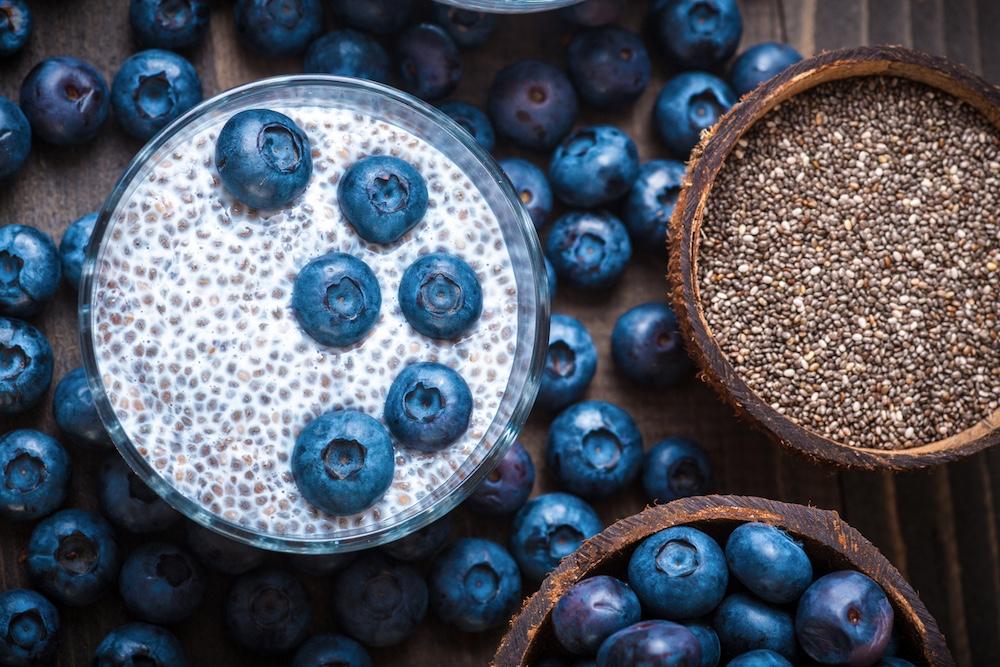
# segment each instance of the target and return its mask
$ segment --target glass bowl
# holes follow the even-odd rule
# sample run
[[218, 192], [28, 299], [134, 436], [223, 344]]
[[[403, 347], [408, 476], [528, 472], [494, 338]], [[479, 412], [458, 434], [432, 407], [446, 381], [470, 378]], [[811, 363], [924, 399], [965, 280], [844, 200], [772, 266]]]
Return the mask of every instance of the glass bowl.
[[584, 0], [438, 0], [441, 2], [466, 9], [494, 13], [509, 13], [514, 14], [531, 13], [552, 10], [580, 3]]
[[[233, 89], [199, 105], [167, 127], [137, 154], [103, 206], [85, 260], [79, 306], [82, 357], [97, 409], [119, 452], [142, 480], [187, 517], [228, 537], [264, 549], [296, 553], [332, 553], [358, 550], [393, 541], [443, 516], [468, 496], [513, 444], [533, 404], [540, 380], [548, 341], [549, 295], [541, 251], [533, 224], [501, 169], [467, 132], [435, 108], [392, 88], [361, 80], [309, 75], [269, 79]], [[243, 351], [273, 311], [244, 316], [219, 313], [220, 343], [195, 348], [194, 340], [217, 324], [184, 312], [201, 297], [246, 312], [267, 294], [227, 296], [227, 287], [198, 292], [180, 262], [216, 263], [253, 276], [288, 275], [294, 248], [281, 234], [316, 234], [337, 216], [323, 217], [310, 193], [327, 194], [336, 179], [323, 171], [342, 167], [371, 147], [370, 135], [382, 136], [388, 151], [415, 135], [434, 148], [419, 155], [438, 178], [441, 200], [452, 207], [438, 211], [435, 232], [446, 223], [456, 243], [496, 242], [485, 233], [473, 234], [491, 210], [509, 258], [508, 276], [516, 283], [516, 303], [508, 286], [501, 290], [510, 300], [492, 328], [481, 322], [483, 337], [466, 357], [474, 365], [493, 340], [493, 359], [509, 364], [509, 375], [491, 375], [495, 390], [483, 398], [494, 403], [475, 432], [470, 424], [465, 446], [420, 473], [412, 488], [393, 481], [391, 507], [374, 510], [366, 517], [329, 517], [313, 510], [311, 518], [295, 495], [288, 457], [300, 429], [316, 413], [351, 405], [352, 393], [371, 380], [341, 349], [329, 352], [333, 359], [299, 346], [322, 380], [357, 373], [325, 394], [302, 375], [302, 393], [291, 393], [299, 406], [308, 403], [313, 414], [288, 413], [288, 392], [270, 413], [262, 406], [243, 417], [214, 408], [211, 397], [226, 392], [222, 405], [239, 391], [250, 407], [272, 405], [273, 382], [293, 382], [261, 370], [251, 377], [231, 361], [224, 371], [214, 355]], [[222, 123], [236, 112], [251, 108], [273, 108], [315, 119], [342, 132], [339, 144], [313, 146], [314, 171], [309, 191], [287, 209], [269, 214], [245, 210], [218, 187], [209, 149]], [[259, 266], [236, 265], [237, 247], [206, 241], [195, 250], [186, 243], [202, 233], [224, 237], [223, 228], [208, 225], [229, 225], [255, 237], [245, 245], [267, 249]], [[286, 369], [279, 337], [250, 351], [271, 354], [267, 368]], [[171, 351], [150, 353], [164, 341], [184, 347], [192, 366], [169, 364]], [[357, 244], [359, 253], [381, 253], [330, 223], [322, 240], [339, 237]], [[399, 371], [388, 361], [365, 369], [392, 378]], [[396, 304], [395, 293], [383, 285], [383, 315]], [[407, 355], [434, 354], [439, 348], [409, 344]], [[389, 275], [402, 273], [401, 258], [383, 262]], [[183, 309], [173, 285], [188, 286]], [[381, 355], [361, 359], [393, 359], [392, 341]], [[303, 242], [314, 257], [331, 250]], [[419, 240], [423, 250], [444, 236]], [[211, 363], [220, 375], [199, 375]], [[205, 185], [184, 186], [181, 176]], [[285, 325], [284, 335], [303, 335]], [[397, 445], [397, 472], [404, 457]], [[282, 428], [290, 437], [271, 436]], [[517, 332], [508, 330], [516, 315]]]

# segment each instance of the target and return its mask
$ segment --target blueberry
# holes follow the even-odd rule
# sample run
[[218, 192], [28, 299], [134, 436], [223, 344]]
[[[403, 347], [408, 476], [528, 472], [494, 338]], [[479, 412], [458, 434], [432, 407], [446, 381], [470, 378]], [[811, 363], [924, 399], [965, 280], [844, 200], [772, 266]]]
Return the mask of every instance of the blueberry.
[[625, 133], [617, 128], [605, 125], [585, 128], [572, 133], [554, 152], [549, 167], [549, 177], [553, 190], [559, 199], [572, 206], [590, 208], [609, 203], [623, 196], [631, 187], [638, 173], [639, 165], [637, 148], [633, 140]]
[[435, 554], [442, 548], [449, 538], [451, 530], [449, 515], [445, 515], [444, 517], [417, 530], [404, 537], [385, 545], [382, 550], [394, 559], [407, 562], [423, 560]]
[[658, 254], [662, 254], [667, 243], [668, 226], [679, 195], [685, 174], [685, 165], [681, 162], [673, 160], [654, 160], [643, 164], [631, 189], [623, 202], [622, 215], [634, 244], [647, 249]]
[[723, 650], [726, 654], [734, 655], [759, 649], [767, 649], [775, 652], [790, 660], [794, 660], [796, 651], [794, 626], [791, 614], [783, 608], [765, 602], [745, 593], [735, 593], [725, 598], [718, 607], [713, 618], [713, 626], [717, 633]]
[[589, 386], [596, 372], [597, 354], [593, 341], [584, 324], [571, 316], [556, 313], [550, 319], [549, 342], [545, 364], [535, 405], [544, 410], [552, 411], [559, 410], [581, 399]]
[[487, 115], [477, 107], [465, 102], [454, 100], [440, 104], [439, 109], [447, 115], [476, 139], [483, 149], [489, 152], [493, 150], [495, 143], [495, 134], [491, 123]]
[[410, 325], [421, 334], [435, 339], [456, 339], [470, 332], [477, 322], [482, 312], [483, 299], [480, 283], [473, 268], [458, 256], [442, 253], [433, 253], [421, 257], [407, 268], [400, 282], [398, 293], [399, 306]]
[[73, 444], [90, 448], [107, 450], [113, 446], [110, 438], [97, 412], [85, 372], [82, 367], [77, 367], [64, 375], [56, 386], [53, 398], [53, 412], [55, 421], [60, 430]]
[[362, 3], [355, 0], [332, 0], [330, 4], [337, 19], [350, 26], [368, 32], [380, 35], [390, 34], [399, 30], [407, 24], [413, 12], [413, 0], [366, 0]]
[[719, 663], [721, 655], [721, 646], [716, 632], [708, 625], [701, 623], [688, 623], [684, 626], [693, 633], [699, 643], [701, 650], [701, 661], [697, 667], [716, 667]]
[[784, 531], [771, 525], [755, 522], [749, 522], [738, 526], [730, 535], [724, 549], [731, 573], [754, 594], [768, 602], [779, 604], [796, 602], [812, 581], [812, 565], [801, 544]]
[[464, 9], [436, 2], [433, 7], [435, 21], [443, 27], [461, 48], [473, 48], [485, 44], [493, 33], [496, 23], [496, 18], [495, 14]]
[[113, 524], [130, 532], [141, 534], [165, 530], [175, 524], [180, 517], [179, 513], [148, 487], [129, 467], [117, 453], [112, 453], [104, 461], [100, 469], [99, 488], [99, 500], [102, 512]]
[[423, 99], [432, 101], [445, 97], [453, 92], [462, 78], [462, 63], [458, 48], [451, 36], [441, 27], [432, 23], [422, 23], [409, 27], [399, 35], [396, 44], [396, 52], [401, 80], [405, 89]]
[[310, 143], [304, 132], [288, 117], [278, 112], [262, 109], [253, 109], [238, 112], [226, 122], [219, 134], [215, 152], [215, 164], [223, 184], [236, 199], [253, 208], [272, 209], [287, 205], [305, 190], [312, 174], [312, 163]]
[[316, 73], [364, 79], [384, 83], [388, 83], [390, 62], [388, 54], [382, 46], [368, 35], [352, 29], [338, 29], [324, 35], [312, 42], [305, 55], [304, 70], [308, 73]]
[[48, 58], [37, 64], [28, 74], [22, 83], [20, 91], [20, 106], [28, 120], [35, 135], [52, 144], [63, 145], [84, 143], [94, 138], [106, 120], [109, 112], [109, 92], [105, 79], [89, 64], [74, 57], [63, 56]]
[[51, 513], [61, 506], [67, 494], [71, 471], [71, 461], [65, 450], [56, 440], [45, 434], [34, 430], [23, 429], [9, 432], [0, 438], [0, 514], [8, 519], [17, 521], [38, 519]]
[[579, 288], [601, 289], [610, 287], [618, 280], [632, 254], [632, 246], [627, 231], [619, 219], [605, 211], [576, 211], [564, 214], [556, 220], [545, 244], [545, 251], [560, 279], [564, 279]]
[[655, 102], [654, 119], [657, 130], [670, 151], [675, 157], [686, 160], [689, 154], [699, 141], [702, 132], [713, 126], [736, 101], [735, 94], [724, 81], [706, 72], [694, 71], [681, 73], [667, 81]]
[[722, 63], [732, 56], [738, 45], [742, 32], [742, 17], [736, 0], [657, 0], [653, 5], [653, 26], [661, 48], [673, 65], [680, 69], [708, 69]]
[[591, 106], [600, 109], [627, 106], [639, 98], [648, 85], [651, 77], [651, 60], [641, 37], [634, 32], [617, 26], [607, 26], [582, 32], [573, 39], [568, 48], [569, 73], [581, 98]]
[[242, 646], [253, 651], [269, 654], [282, 653], [291, 650], [301, 643], [305, 637], [312, 620], [312, 608], [306, 590], [299, 580], [285, 570], [265, 568], [253, 571], [238, 577], [227, 595], [225, 610], [226, 624], [233, 639]]
[[33, 530], [27, 548], [27, 570], [34, 584], [46, 594], [60, 603], [72, 606], [86, 606], [97, 600], [108, 588], [117, 576], [120, 562], [119, 549], [110, 525], [99, 514], [79, 509], [65, 509], [41, 521]]
[[201, 604], [206, 588], [206, 582], [202, 568], [191, 554], [171, 544], [153, 542], [143, 544], [134, 550], [125, 560], [119, 576], [119, 590], [125, 605], [131, 613], [145, 621], [163, 624], [176, 623], [192, 615]]
[[9, 178], [19, 171], [30, 152], [31, 146], [31, 128], [27, 118], [18, 106], [10, 99], [0, 95], [0, 181]]
[[572, 84], [566, 74], [560, 69], [550, 64], [535, 60], [522, 60], [504, 68], [497, 73], [488, 93], [488, 111], [498, 132], [523, 148], [544, 151], [551, 150], [569, 133], [576, 119], [578, 111], [578, 100]]
[[657, 388], [667, 388], [690, 376], [693, 365], [685, 350], [677, 319], [672, 309], [664, 303], [652, 302], [636, 306], [619, 317], [612, 332], [612, 354], [617, 370], [639, 385]]
[[193, 47], [201, 41], [209, 25], [209, 6], [206, 0], [131, 0], [129, 17], [133, 34], [140, 45], [146, 48], [173, 49], [183, 49]]
[[661, 531], [645, 539], [633, 553], [628, 566], [628, 579], [649, 614], [672, 620], [691, 619], [705, 615], [717, 606], [725, 594], [729, 578], [724, 553], [715, 540], [700, 530], [686, 526], [676, 526]]
[[372, 661], [365, 648], [347, 636], [335, 634], [323, 634], [312, 637], [299, 647], [290, 663], [290, 667], [372, 667]]
[[60, 258], [63, 278], [76, 290], [81, 286], [83, 267], [86, 251], [98, 218], [98, 213], [94, 212], [85, 215], [72, 222], [64, 232], [58, 250]]
[[136, 667], [149, 665], [151, 667], [186, 667], [188, 663], [181, 644], [174, 634], [160, 626], [136, 622], [121, 626], [108, 633], [97, 647], [91, 667]]
[[656, 444], [646, 453], [643, 464], [642, 482], [647, 497], [654, 502], [668, 502], [680, 498], [706, 494], [711, 487], [712, 479], [711, 465], [703, 449], [692, 441], [681, 438], [668, 438]]
[[375, 552], [357, 560], [337, 575], [334, 581], [333, 608], [335, 618], [343, 630], [364, 644], [375, 647], [388, 646], [400, 643], [411, 634], [426, 614], [428, 593], [425, 581], [416, 569], [407, 564], [395, 562]]
[[199, 558], [204, 565], [227, 574], [238, 575], [248, 572], [259, 566], [264, 560], [265, 552], [243, 543], [232, 540], [214, 531], [190, 521], [187, 525], [186, 543]]
[[188, 60], [173, 52], [156, 49], [150, 49], [134, 54], [123, 63], [112, 82], [111, 103], [116, 120], [128, 134], [139, 140], [146, 141], [168, 124], [202, 101], [202, 86], [196, 70]]
[[872, 664], [883, 654], [892, 632], [894, 617], [893, 610], [884, 592], [876, 582], [860, 572], [844, 570], [825, 575], [812, 583], [799, 600], [795, 621], [795, 633], [800, 645], [809, 656], [820, 663], [845, 665], [849, 667], [859, 667]]
[[340, 347], [354, 344], [365, 338], [378, 320], [382, 302], [381, 292], [377, 277], [365, 262], [349, 254], [332, 252], [312, 260], [300, 270], [294, 282], [292, 301], [293, 311], [299, 324], [309, 336], [323, 345]]
[[30, 667], [54, 662], [58, 645], [58, 635], [60, 627], [59, 613], [53, 604], [37, 592], [27, 589], [15, 588], [0, 592], [0, 663], [6, 667]]
[[701, 661], [701, 652], [700, 645], [695, 635], [682, 625], [663, 620], [648, 620], [636, 623], [611, 635], [600, 647], [597, 656], [597, 667], [631, 667], [640, 665], [652, 667], [698, 667]]
[[445, 623], [465, 632], [481, 632], [504, 625], [519, 605], [521, 598], [521, 578], [517, 564], [505, 548], [490, 540], [475, 538], [462, 538], [434, 560], [429, 576], [430, 603], [438, 617]]
[[363, 158], [349, 167], [340, 181], [337, 195], [341, 211], [361, 238], [370, 243], [386, 244], [396, 242], [424, 217], [428, 206], [428, 194], [425, 180], [412, 165], [396, 157], [378, 155]]
[[326, 513], [337, 515], [355, 514], [369, 507], [384, 494], [392, 480], [395, 464], [392, 442], [384, 426], [371, 417], [357, 410], [336, 410], [324, 414], [310, 422], [301, 432], [296, 441], [291, 460], [291, 467], [297, 487], [308, 502]]
[[545, 172], [527, 160], [516, 158], [501, 159], [499, 164], [511, 183], [518, 197], [528, 212], [536, 229], [541, 229], [544, 225], [552, 211], [553, 203], [553, 194]]
[[780, 654], [770, 650], [764, 649], [753, 650], [739, 655], [729, 662], [726, 667], [792, 667], [792, 663]]
[[33, 29], [33, 16], [28, 6], [24, 0], [0, 0], [0, 16], [4, 20], [0, 22], [0, 57], [9, 56], [18, 51], [25, 45]]
[[320, 0], [237, 0], [234, 9], [237, 32], [242, 42], [252, 50], [264, 56], [289, 56], [302, 53], [321, 32], [323, 24], [323, 9]]
[[511, 528], [511, 551], [526, 578], [534, 582], [539, 582], [567, 556], [574, 552], [582, 542], [600, 532], [603, 527], [601, 520], [590, 505], [578, 497], [564, 493], [547, 493], [529, 500], [516, 514]]
[[408, 365], [394, 380], [388, 392], [384, 410], [384, 419], [390, 431], [404, 446], [427, 452], [439, 451], [451, 444], [464, 434], [469, 424], [472, 408], [472, 396], [467, 384], [454, 370], [437, 363], [424, 362]]
[[519, 442], [515, 442], [506, 453], [497, 466], [486, 476], [469, 497], [466, 505], [475, 512], [495, 516], [502, 516], [511, 514], [521, 508], [530, 496], [535, 480], [535, 467], [529, 454]]
[[749, 92], [765, 81], [775, 76], [789, 66], [801, 60], [803, 56], [794, 48], [788, 44], [776, 42], [764, 42], [751, 47], [741, 54], [733, 63], [730, 70], [730, 83], [737, 96], [742, 96]]
[[638, 598], [624, 582], [609, 576], [595, 576], [580, 581], [563, 594], [552, 610], [552, 625], [559, 643], [570, 653], [587, 655], [596, 653], [601, 644], [611, 635], [639, 621], [641, 617], [641, 608]]
[[554, 267], [550, 260], [546, 257], [543, 256], [543, 261], [545, 269], [550, 302], [555, 299], [557, 292], [558, 282]]
[[357, 557], [357, 553], [335, 553], [318, 555], [306, 554], [293, 554], [289, 556], [289, 561], [294, 568], [308, 575], [318, 577], [326, 577], [346, 567]]
[[621, 491], [639, 474], [642, 458], [642, 437], [632, 418], [623, 409], [604, 401], [584, 401], [566, 408], [551, 424], [546, 447], [546, 460], [548, 468], [562, 486], [574, 494], [587, 498], [602, 498]]
[[57, 248], [49, 236], [36, 228], [26, 225], [11, 224], [0, 227], [0, 314], [17, 317], [27, 317], [37, 314], [55, 295], [61, 276], [61, 264]]
[[38, 329], [21, 320], [0, 317], [0, 414], [11, 415], [22, 413], [36, 405], [49, 388], [53, 370], [53, 357], [52, 350], [47, 339]]
[[588, 27], [596, 27], [606, 25], [615, 21], [619, 18], [624, 4], [624, 0], [586, 0], [560, 10], [560, 15], [565, 19], [577, 25]]

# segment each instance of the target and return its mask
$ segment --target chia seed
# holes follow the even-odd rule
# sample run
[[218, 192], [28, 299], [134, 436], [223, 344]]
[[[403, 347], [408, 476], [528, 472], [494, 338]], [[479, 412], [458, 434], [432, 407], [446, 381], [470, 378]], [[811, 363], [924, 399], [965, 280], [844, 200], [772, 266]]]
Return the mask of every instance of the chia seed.
[[971, 105], [923, 84], [890, 77], [865, 77], [826, 83], [799, 95], [767, 114], [742, 138], [722, 168], [709, 199], [702, 224], [697, 272], [702, 304], [712, 334], [740, 376], [761, 399], [803, 427], [849, 446], [897, 450], [931, 443], [961, 433], [1000, 409], [1000, 224], [1000, 134]]

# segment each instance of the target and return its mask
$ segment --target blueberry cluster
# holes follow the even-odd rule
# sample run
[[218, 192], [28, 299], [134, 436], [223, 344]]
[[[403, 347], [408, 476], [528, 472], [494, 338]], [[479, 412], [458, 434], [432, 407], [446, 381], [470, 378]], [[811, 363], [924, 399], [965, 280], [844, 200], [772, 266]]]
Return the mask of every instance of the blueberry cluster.
[[875, 664], [900, 667], [912, 664], [895, 654], [899, 647], [893, 632], [894, 611], [885, 593], [874, 580], [855, 570], [834, 570], [816, 577], [815, 566], [801, 543], [783, 529], [764, 523], [742, 523], [726, 535], [723, 548], [712, 536], [693, 526], [676, 526], [658, 532], [639, 543], [628, 560], [624, 579], [603, 575], [585, 578], [564, 593], [552, 610], [551, 625], [562, 653], [578, 656], [570, 659], [553, 657], [535, 664], [595, 664], [599, 667], [629, 667], [633, 665], [673, 665], [679, 667], [712, 667], [723, 664], [745, 667], [776, 667], [802, 663], [861, 667]]

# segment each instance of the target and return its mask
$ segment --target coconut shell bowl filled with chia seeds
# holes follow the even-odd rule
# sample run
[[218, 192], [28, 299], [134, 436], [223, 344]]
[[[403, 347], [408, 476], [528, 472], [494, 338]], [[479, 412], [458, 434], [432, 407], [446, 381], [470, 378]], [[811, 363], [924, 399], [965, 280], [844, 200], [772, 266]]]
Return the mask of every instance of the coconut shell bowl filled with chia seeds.
[[862, 468], [910, 469], [946, 462], [986, 448], [1000, 439], [1000, 176], [1000, 90], [945, 60], [897, 47], [871, 47], [829, 52], [796, 64], [745, 97], [704, 138], [695, 152], [671, 226], [670, 272], [673, 299], [689, 349], [707, 381], [744, 416], [782, 444], [818, 460]]
[[[570, 664], [565, 656], [574, 653], [580, 659], [593, 652], [592, 634], [603, 635], [598, 655], [608, 660], [615, 652], [615, 643], [625, 647], [633, 630], [657, 625], [668, 630], [663, 642], [677, 646], [677, 635], [697, 625], [710, 631], [692, 630], [701, 645], [701, 657], [711, 664], [704, 651], [711, 649], [721, 664], [746, 651], [771, 650], [796, 664], [805, 656], [816, 658], [818, 650], [846, 651], [853, 640], [867, 634], [866, 625], [876, 616], [862, 602], [852, 615], [851, 594], [839, 598], [854, 626], [840, 642], [832, 625], [819, 631], [812, 603], [829, 582], [839, 579], [863, 581], [882, 602], [878, 655], [900, 658], [899, 664], [955, 665], [939, 627], [911, 586], [873, 544], [832, 511], [752, 497], [714, 495], [687, 498], [652, 507], [614, 523], [563, 560], [525, 604], [498, 647], [494, 665], [527, 667], [554, 657], [553, 664]], [[778, 553], [799, 555], [807, 571], [801, 577], [786, 569], [778, 585], [763, 582]], [[810, 664], [873, 664], [879, 660], [855, 650], [851, 657], [826, 655], [825, 660]], [[722, 569], [710, 584], [718, 593], [705, 593], [704, 579], [712, 579], [710, 569]], [[753, 558], [750, 542], [777, 546], [756, 552], [765, 558]], [[705, 596], [715, 596], [704, 609], [686, 609], [688, 605], [701, 604]], [[746, 629], [762, 623], [772, 626], [760, 634]], [[634, 607], [633, 617], [625, 620], [620, 610]], [[745, 664], [790, 664], [779, 659]], [[616, 589], [626, 594], [617, 600]], [[584, 602], [577, 610], [576, 598]]]

